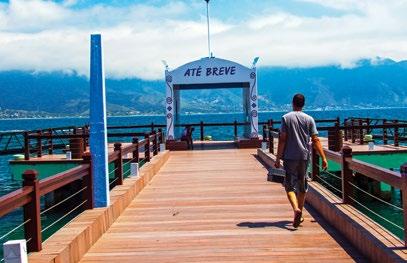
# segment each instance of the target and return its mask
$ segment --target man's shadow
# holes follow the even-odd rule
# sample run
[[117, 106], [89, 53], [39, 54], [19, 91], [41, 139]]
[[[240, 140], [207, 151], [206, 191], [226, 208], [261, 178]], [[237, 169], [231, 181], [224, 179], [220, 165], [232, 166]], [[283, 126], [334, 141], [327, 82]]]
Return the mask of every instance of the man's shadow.
[[275, 227], [285, 229], [289, 231], [294, 231], [298, 230], [293, 227], [288, 227], [293, 224], [291, 223], [293, 222], [286, 220], [281, 220], [283, 221], [269, 222], [242, 222], [236, 225], [239, 227], [256, 228], [260, 228]]

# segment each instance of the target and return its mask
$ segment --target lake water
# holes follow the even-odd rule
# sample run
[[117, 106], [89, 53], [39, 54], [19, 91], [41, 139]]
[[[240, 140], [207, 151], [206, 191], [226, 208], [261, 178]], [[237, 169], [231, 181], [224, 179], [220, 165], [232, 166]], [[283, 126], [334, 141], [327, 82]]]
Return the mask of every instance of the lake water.
[[[53, 119], [24, 119], [0, 120], [0, 131], [25, 130], [30, 130], [53, 127], [72, 126], [82, 126], [88, 123], [88, 118], [55, 118]], [[349, 117], [364, 117], [375, 118], [398, 119], [407, 119], [407, 108], [400, 108], [396, 109], [364, 109], [360, 110], [322, 111], [315, 111], [307, 112], [316, 119], [332, 119], [338, 117], [342, 120]], [[235, 113], [230, 114], [220, 114], [188, 115], [181, 116], [181, 123], [185, 124], [190, 123], [198, 123], [201, 121], [209, 123], [243, 121], [243, 114]], [[138, 125], [154, 123], [157, 124], [165, 124], [165, 118], [163, 114], [159, 116], [136, 116], [108, 117], [108, 125], [112, 126], [121, 125]], [[21, 182], [12, 180], [8, 165], [8, 161], [12, 156], [0, 156], [0, 196], [4, 195], [21, 186]], [[22, 222], [22, 215], [20, 210], [0, 219], [0, 237], [8, 231]], [[205, 128], [205, 134], [210, 135], [216, 140], [229, 140], [233, 139], [233, 127], [213, 127], [209, 128]], [[269, 119], [280, 120], [284, 112], [260, 112], [259, 117], [260, 121], [266, 121]], [[22, 232], [18, 232], [13, 238], [22, 238]], [[200, 132], [195, 132], [194, 137], [198, 137]], [[0, 240], [0, 244], [7, 240]], [[67, 220], [71, 219], [68, 216]], [[47, 218], [42, 219], [47, 221]]]

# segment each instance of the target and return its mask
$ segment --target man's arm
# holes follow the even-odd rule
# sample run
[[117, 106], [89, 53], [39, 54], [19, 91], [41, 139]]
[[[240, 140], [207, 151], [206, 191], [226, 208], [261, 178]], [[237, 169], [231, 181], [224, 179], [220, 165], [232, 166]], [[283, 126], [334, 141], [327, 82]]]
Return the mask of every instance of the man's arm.
[[325, 171], [328, 167], [328, 165], [326, 157], [324, 152], [320, 141], [317, 135], [312, 135], [312, 144], [314, 149], [318, 152], [322, 159], [322, 167]]
[[276, 159], [275, 164], [274, 164], [276, 168], [280, 168], [281, 166], [281, 158], [282, 158], [286, 143], [287, 137], [287, 133], [285, 132], [280, 132], [279, 137], [278, 143], [278, 147]]

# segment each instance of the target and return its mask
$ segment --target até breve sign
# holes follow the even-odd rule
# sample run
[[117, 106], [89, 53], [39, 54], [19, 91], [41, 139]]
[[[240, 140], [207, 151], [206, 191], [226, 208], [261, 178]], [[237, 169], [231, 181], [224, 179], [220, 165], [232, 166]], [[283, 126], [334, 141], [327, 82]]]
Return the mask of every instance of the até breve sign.
[[184, 77], [192, 77], [197, 76], [195, 77], [206, 76], [224, 76], [235, 75], [236, 73], [236, 67], [234, 66], [226, 66], [222, 67], [208, 67], [204, 69], [202, 67], [192, 68], [187, 68], [184, 74]]

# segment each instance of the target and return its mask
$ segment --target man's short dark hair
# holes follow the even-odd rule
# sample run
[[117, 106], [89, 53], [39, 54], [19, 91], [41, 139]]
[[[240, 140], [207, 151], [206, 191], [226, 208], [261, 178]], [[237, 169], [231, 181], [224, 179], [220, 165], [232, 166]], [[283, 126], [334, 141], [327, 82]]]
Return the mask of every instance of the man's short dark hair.
[[293, 98], [292, 102], [294, 106], [299, 108], [303, 108], [305, 104], [305, 98], [303, 94], [297, 93], [299, 94], [295, 94]]

